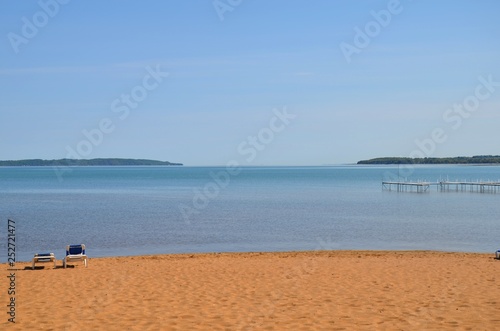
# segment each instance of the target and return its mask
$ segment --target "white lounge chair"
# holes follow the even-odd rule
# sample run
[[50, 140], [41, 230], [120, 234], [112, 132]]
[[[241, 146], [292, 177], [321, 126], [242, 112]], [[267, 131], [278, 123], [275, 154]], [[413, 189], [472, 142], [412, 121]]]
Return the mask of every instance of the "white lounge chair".
[[80, 244], [78, 245], [67, 245], [66, 248], [66, 255], [64, 259], [63, 260], [63, 265], [65, 269], [68, 263], [68, 262], [83, 261], [86, 268], [87, 266], [87, 259], [88, 259], [85, 252], [85, 246], [84, 244]]
[[56, 268], [56, 258], [54, 254], [55, 253], [38, 253], [40, 254], [35, 254], [32, 260], [32, 270], [36, 269], [35, 268], [35, 264], [38, 263], [42, 263], [53, 262], [54, 264], [54, 268]]

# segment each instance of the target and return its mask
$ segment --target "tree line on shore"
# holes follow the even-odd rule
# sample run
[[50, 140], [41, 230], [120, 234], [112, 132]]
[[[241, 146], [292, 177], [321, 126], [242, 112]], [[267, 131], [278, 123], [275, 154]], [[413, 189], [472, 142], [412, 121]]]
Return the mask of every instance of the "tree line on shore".
[[162, 161], [143, 159], [134, 159], [112, 158], [98, 158], [94, 159], [65, 159], [47, 160], [37, 159], [15, 160], [0, 161], [0, 166], [168, 166], [173, 165], [178, 166], [182, 166], [182, 163], [173, 163], [166, 161]]
[[398, 157], [385, 157], [375, 158], [367, 160], [362, 160], [357, 162], [357, 164], [425, 164], [500, 164], [500, 155], [477, 155], [479, 156], [466, 157], [462, 156], [456, 157], [444, 157], [438, 158], [432, 157], [420, 158]]

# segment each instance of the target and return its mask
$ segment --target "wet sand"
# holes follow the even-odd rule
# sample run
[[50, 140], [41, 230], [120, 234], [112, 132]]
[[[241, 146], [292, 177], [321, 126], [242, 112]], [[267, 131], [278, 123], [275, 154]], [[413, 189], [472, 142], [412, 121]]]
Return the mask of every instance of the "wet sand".
[[[417, 251], [316, 251], [310, 252], [193, 254], [98, 258], [89, 257], [89, 267], [85, 268], [82, 262], [64, 270], [59, 259], [56, 270], [49, 262], [31, 271], [31, 263], [16, 263], [15, 270], [9, 272], [7, 264], [2, 264], [1, 292], [3, 316], [0, 322], [0, 330], [276, 330], [492, 330], [500, 328], [500, 262], [492, 254], [427, 252]], [[8, 291], [10, 273], [15, 273], [16, 324], [8, 322]]]

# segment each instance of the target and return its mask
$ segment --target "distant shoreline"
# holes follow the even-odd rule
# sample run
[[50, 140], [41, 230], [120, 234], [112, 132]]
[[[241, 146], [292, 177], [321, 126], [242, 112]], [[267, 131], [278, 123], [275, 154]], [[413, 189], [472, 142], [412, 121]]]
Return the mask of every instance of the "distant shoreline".
[[432, 164], [436, 165], [443, 164], [455, 164], [462, 165], [460, 164], [477, 165], [500, 165], [500, 156], [496, 155], [478, 155], [480, 156], [464, 157], [463, 156], [457, 157], [429, 158], [420, 158], [398, 157], [383, 157], [366, 160], [362, 160], [357, 162], [358, 165], [365, 165], [372, 164], [385, 165], [408, 164], [416, 164], [414, 165], [423, 164]]
[[0, 161], [0, 166], [183, 166], [183, 163], [174, 163], [167, 161], [163, 161], [144, 159], [107, 158], [98, 158], [94, 159], [60, 159], [50, 160], [36, 159], [14, 160]]

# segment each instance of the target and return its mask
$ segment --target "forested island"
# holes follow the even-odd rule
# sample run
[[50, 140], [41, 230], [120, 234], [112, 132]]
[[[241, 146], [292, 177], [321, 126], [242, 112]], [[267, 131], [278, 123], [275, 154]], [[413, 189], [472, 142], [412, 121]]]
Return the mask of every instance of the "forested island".
[[430, 157], [422, 158], [396, 157], [383, 157], [366, 160], [362, 160], [357, 162], [357, 164], [365, 164], [363, 165], [372, 164], [382, 164], [386, 165], [393, 164], [500, 164], [500, 156], [488, 155], [478, 155], [480, 156], [464, 157], [463, 156], [457, 157], [431, 158]]
[[98, 158], [94, 159], [62, 159], [50, 160], [34, 159], [16, 160], [0, 161], [0, 166], [182, 166], [182, 163], [173, 163], [166, 161], [162, 161], [143, 159], [110, 158]]

